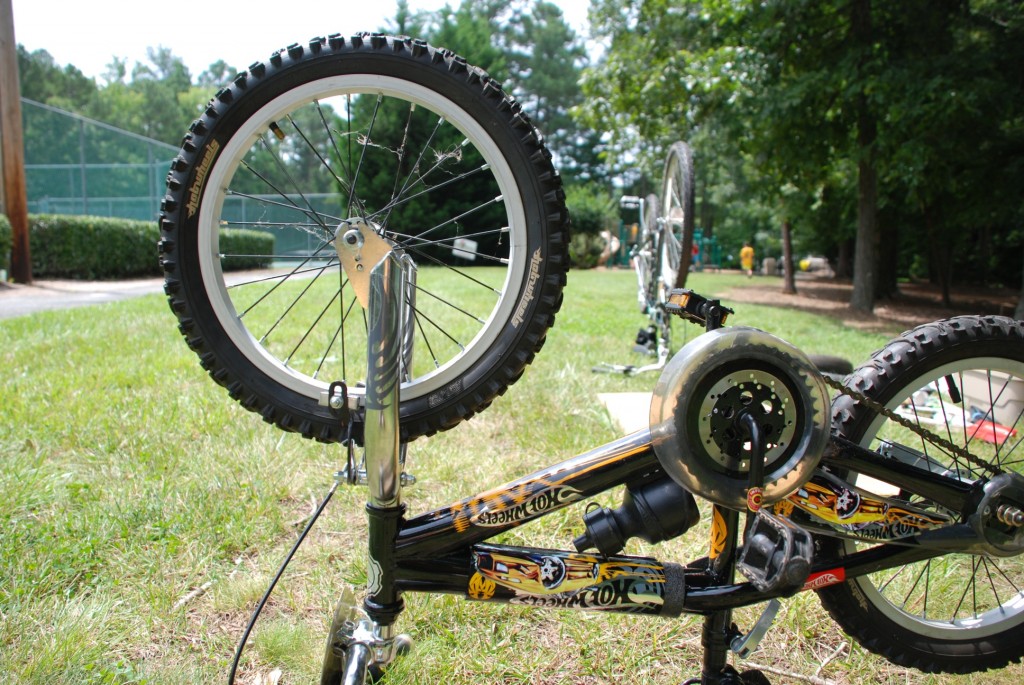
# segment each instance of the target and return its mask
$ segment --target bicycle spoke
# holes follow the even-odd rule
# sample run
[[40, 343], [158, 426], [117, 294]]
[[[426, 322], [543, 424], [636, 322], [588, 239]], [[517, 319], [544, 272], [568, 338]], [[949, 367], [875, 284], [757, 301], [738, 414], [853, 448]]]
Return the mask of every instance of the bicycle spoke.
[[[286, 282], [291, 274], [285, 275], [246, 308], [237, 314], [239, 319], [245, 318], [247, 314], [272, 294], [279, 289], [282, 284]], [[325, 267], [317, 268], [314, 267], [311, 271], [322, 271], [329, 267]], [[297, 272], [302, 265], [296, 266], [292, 273]], [[263, 280], [274, 280], [272, 278]]]
[[[455, 241], [462, 239], [471, 239], [491, 235], [503, 235], [511, 232], [508, 227], [494, 229], [433, 240], [424, 240], [417, 236], [409, 236], [401, 235], [408, 240], [401, 244], [406, 245], [413, 244], [409, 241], [420, 241], [414, 244], [419, 247], [423, 247], [439, 245], [453, 245]], [[492, 256], [473, 252], [472, 254], [504, 264], [508, 264], [508, 259], [493, 257]], [[400, 234], [389, 234], [394, 236]], [[463, 248], [459, 251], [466, 251]]]
[[480, 204], [456, 216], [452, 217], [441, 223], [415, 236], [421, 239], [437, 230], [456, 223], [465, 218], [481, 211], [502, 201], [502, 196], [498, 196], [488, 201]]
[[[268, 187], [288, 202], [280, 202], [263, 196], [231, 189], [226, 190], [226, 196], [252, 200], [262, 205], [297, 211], [311, 218], [324, 218], [334, 223], [340, 223], [341, 219], [338, 217], [302, 207], [293, 202], [287, 195], [268, 182]], [[233, 221], [227, 222], [231, 225], [235, 224], [261, 226], [288, 226], [297, 228], [312, 235], [321, 240], [326, 236], [316, 234], [310, 227], [316, 227], [325, 231], [333, 239], [333, 231], [327, 227], [323, 221], [318, 220], [313, 224], [309, 224], [297, 222], [278, 222], [271, 224], [260, 222], [239, 222]]]
[[[414, 174], [419, 168], [425, 154], [431, 147], [432, 143], [441, 127], [445, 121], [443, 117], [438, 117], [431, 132], [426, 141], [421, 147], [416, 161], [410, 169], [409, 173], [403, 181], [401, 189], [393, 193], [390, 202], [377, 214], [385, 213], [384, 217], [381, 221], [381, 225], [386, 227], [391, 214], [396, 207], [418, 197], [427, 191], [403, 199], [399, 201], [405, 194], [406, 190], [410, 187], [410, 182]], [[413, 188], [419, 181], [413, 184]], [[396, 187], [397, 185], [397, 174], [396, 176]]]
[[[307, 330], [301, 337], [283, 361], [286, 366], [291, 366], [291, 361], [295, 355], [308, 338], [311, 333], [318, 325], [340, 294], [340, 288], [337, 295], [326, 303]], [[316, 369], [321, 368], [324, 361], [322, 357]]]
[[436, 354], [435, 353], [425, 332], [417, 312], [413, 310], [413, 316], [416, 327], [419, 331], [432, 361], [435, 369], [440, 368], [441, 365]]
[[[404, 205], [414, 200], [422, 198], [430, 194], [471, 178], [475, 175], [488, 170], [487, 164], [481, 166], [445, 180], [438, 184], [431, 186], [427, 186], [422, 190], [416, 193], [406, 196], [394, 199], [388, 206], [381, 210], [370, 215], [369, 219], [374, 219], [382, 213], [386, 213], [385, 218], [379, 223], [386, 228], [391, 212], [395, 209]], [[401, 235], [389, 231], [388, 235]]]
[[972, 559], [972, 571], [971, 578], [967, 581], [962, 594], [951, 612], [950, 621], [953, 621], [959, 613], [969, 593], [972, 595], [972, 610], [975, 616], [977, 616], [977, 602], [976, 595], [974, 591], [975, 579], [977, 572], [979, 563], [979, 559]]
[[417, 285], [416, 290], [425, 294], [446, 305], [452, 309], [465, 315], [474, 321], [481, 324], [485, 323], [483, 319], [465, 310], [453, 303]]
[[[323, 124], [324, 132], [331, 144], [331, 148], [338, 157], [338, 162], [345, 176], [351, 177], [351, 166], [345, 166], [345, 157], [341, 154], [341, 150], [338, 146], [338, 141], [334, 134], [334, 128], [327, 122], [327, 118], [320, 100], [315, 100], [314, 105], [321, 124]], [[351, 190], [351, 184], [346, 184], [342, 179], [335, 175], [342, 190]]]
[[271, 188], [289, 202], [297, 209], [313, 219], [327, 235], [333, 235], [333, 231], [324, 223], [320, 219], [320, 214], [313, 207], [302, 191], [300, 186], [295, 181], [289, 169], [282, 161], [279, 154], [274, 151], [264, 135], [261, 135], [258, 140], [263, 147], [271, 156], [279, 171], [293, 188], [295, 193], [300, 197], [305, 205], [305, 209], [291, 200], [290, 196], [268, 180], [266, 176], [258, 172], [243, 161], [244, 166], [262, 180]]
[[440, 266], [488, 290], [500, 297], [502, 292], [455, 267], [445, 263], [427, 253], [421, 251], [412, 246], [403, 246], [409, 251], [418, 255], [435, 265]]
[[[348, 376], [344, 373], [345, 366], [344, 337], [343, 332], [345, 319], [347, 319], [348, 314], [355, 302], [354, 297], [349, 306], [348, 310], [344, 311], [339, 325], [334, 328], [334, 332], [323, 353], [320, 357], [320, 363], [314, 371], [312, 375], [313, 378], [320, 378], [320, 374], [323, 369], [324, 364], [330, 355], [330, 351], [341, 338], [342, 356], [342, 379]], [[339, 301], [343, 298], [342, 290], [337, 291]]]
[[[287, 316], [297, 304], [313, 286], [323, 272], [322, 271], [312, 278], [302, 290], [283, 311], [271, 327], [258, 339], [262, 345], [268, 337]], [[307, 335], [312, 328], [312, 326], [307, 329]]]
[[[308, 148], [317, 158], [342, 190], [346, 188], [346, 184], [335, 172], [331, 166], [316, 147], [303, 132], [297, 122], [289, 114], [289, 120], [296, 132], [302, 139]], [[319, 111], [319, 103], [317, 103]]]
[[[357, 187], [362, 166], [366, 156], [366, 152], [372, 139], [372, 134], [384, 95], [378, 94], [370, 122], [367, 131], [365, 132], [359, 161], [354, 171], [347, 204], [346, 207], [350, 215], [355, 201]], [[349, 121], [351, 126], [351, 110], [349, 113]]]
[[465, 345], [449, 334], [447, 330], [438, 324], [416, 307], [413, 307], [414, 315], [418, 318], [422, 317], [423, 319], [462, 350], [465, 350]]

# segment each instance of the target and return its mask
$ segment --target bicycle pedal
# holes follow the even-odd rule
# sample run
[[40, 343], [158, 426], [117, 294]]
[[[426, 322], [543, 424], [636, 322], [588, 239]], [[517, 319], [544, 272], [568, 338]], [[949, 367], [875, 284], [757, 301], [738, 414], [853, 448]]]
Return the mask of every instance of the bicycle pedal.
[[721, 305], [719, 301], [706, 298], [688, 289], [672, 289], [665, 307], [667, 313], [678, 316], [684, 320], [704, 326], [710, 330], [724, 325], [729, 315], [735, 313], [732, 309]]
[[786, 519], [775, 516], [762, 509], [757, 514], [749, 530], [737, 564], [738, 570], [753, 583], [756, 588], [762, 592], [795, 591], [803, 585], [809, 575], [813, 546], [812, 538], [808, 532]]

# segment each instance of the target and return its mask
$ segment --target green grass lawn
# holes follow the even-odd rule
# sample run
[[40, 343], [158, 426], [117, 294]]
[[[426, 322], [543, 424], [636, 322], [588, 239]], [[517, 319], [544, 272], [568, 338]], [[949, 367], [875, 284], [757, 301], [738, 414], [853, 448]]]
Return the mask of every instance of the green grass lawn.
[[[162, 297], [152, 297], [0, 321], [0, 399], [0, 683], [224, 683], [235, 644], [258, 598], [305, 519], [331, 484], [342, 450], [281, 433], [239, 407], [206, 376], [182, 339]], [[619, 433], [597, 399], [598, 392], [651, 390], [656, 374], [627, 378], [590, 372], [600, 362], [644, 364], [629, 349], [643, 319], [636, 306], [631, 272], [572, 272], [562, 312], [533, 368], [487, 411], [453, 431], [410, 445], [410, 469], [420, 481], [405, 497], [413, 512], [445, 504], [615, 438]], [[413, 652], [390, 671], [387, 683], [677, 683], [699, 672], [700, 620], [691, 616], [669, 621], [482, 605], [451, 596], [410, 596], [399, 626], [416, 640]], [[342, 487], [287, 573], [255, 631], [243, 664], [241, 683], [280, 667], [288, 684], [316, 681], [327, 625], [339, 586], [365, 577], [363, 490]], [[968, 678], [928, 676], [895, 668], [860, 650], [833, 627], [811, 595], [788, 601], [754, 662], [839, 683], [969, 683]], [[829, 319], [764, 307], [739, 306], [733, 323], [758, 326], [812, 352], [843, 355], [860, 362], [885, 341], [882, 336], [851, 330]], [[506, 541], [565, 548], [581, 530], [579, 504], [507, 536]], [[705, 538], [699, 533], [652, 548], [633, 542], [626, 551], [681, 562], [704, 555]], [[697, 274], [690, 286], [711, 296], [745, 280], [739, 276]], [[1021, 683], [1024, 671], [1018, 666], [984, 676], [985, 683]], [[700, 330], [675, 324], [676, 347]], [[748, 628], [757, 611], [738, 612], [737, 621]], [[774, 676], [773, 683], [795, 682], [791, 676]]]

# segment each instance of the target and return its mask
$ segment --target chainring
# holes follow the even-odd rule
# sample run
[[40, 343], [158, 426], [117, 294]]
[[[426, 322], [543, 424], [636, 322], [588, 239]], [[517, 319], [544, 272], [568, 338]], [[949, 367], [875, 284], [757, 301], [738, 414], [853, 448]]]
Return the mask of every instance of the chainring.
[[732, 327], [713, 330], [686, 344], [666, 366], [655, 388], [650, 411], [650, 421], [654, 450], [663, 468], [681, 486], [710, 501], [732, 509], [746, 508], [750, 465], [750, 443], [738, 426], [737, 417], [742, 411], [754, 415], [766, 443], [763, 501], [767, 504], [785, 498], [811, 477], [829, 440], [831, 425], [827, 388], [819, 371], [799, 349], [768, 333], [749, 327]]

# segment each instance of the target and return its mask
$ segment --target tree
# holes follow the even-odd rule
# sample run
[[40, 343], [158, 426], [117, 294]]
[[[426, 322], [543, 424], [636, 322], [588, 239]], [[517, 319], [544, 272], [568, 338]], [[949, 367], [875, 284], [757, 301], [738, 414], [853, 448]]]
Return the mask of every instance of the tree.
[[53, 106], [74, 111], [87, 107], [98, 91], [98, 87], [94, 80], [84, 76], [80, 70], [70, 65], [60, 67], [46, 50], [37, 50], [30, 53], [21, 45], [17, 45], [17, 52], [19, 76], [22, 97]]
[[579, 179], [583, 181], [605, 180], [604, 167], [597, 154], [600, 149], [599, 133], [582, 129], [572, 116], [572, 110], [582, 102], [582, 91], [579, 84], [581, 71], [587, 60], [585, 48], [579, 37], [565, 22], [562, 12], [556, 5], [542, 0], [515, 17], [505, 30], [515, 94], [521, 101], [547, 139], [547, 143], [563, 176], [570, 182]]
[[[595, 7], [595, 32], [611, 41], [604, 60], [589, 70], [584, 84], [590, 123], [616, 132], [618, 149], [663, 148], [665, 140], [688, 135], [691, 141], [715, 141], [717, 154], [744, 158], [756, 196], [743, 201], [774, 207], [780, 188], [791, 186], [809, 200], [808, 210], [793, 229], [843, 254], [851, 229], [845, 207], [856, 206], [853, 308], [871, 309], [878, 294], [887, 295], [896, 283], [895, 271], [910, 260], [879, 261], [879, 240], [898, 248], [901, 236], [929, 229], [931, 271], [947, 284], [953, 273], [983, 277], [992, 267], [956, 268], [982, 258], [962, 248], [967, 235], [983, 245], [1021, 221], [1019, 195], [1006, 192], [1011, 183], [1020, 188], [1021, 82], [1023, 7], [1006, 0], [911, 0], [899, 3], [874, 3], [869, 0], [825, 0], [821, 2], [670, 2], [666, 0], [600, 0]], [[696, 146], [696, 158], [711, 161], [715, 156]], [[997, 260], [996, 250], [984, 249], [981, 254]]]
[[451, 50], [483, 69], [493, 78], [500, 82], [509, 78], [508, 58], [501, 44], [496, 44], [492, 37], [501, 34], [500, 14], [509, 11], [507, 4], [489, 0], [480, 3], [466, 0], [455, 11], [447, 6], [437, 13], [434, 26], [428, 26], [428, 39], [431, 43]]

